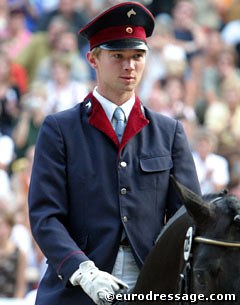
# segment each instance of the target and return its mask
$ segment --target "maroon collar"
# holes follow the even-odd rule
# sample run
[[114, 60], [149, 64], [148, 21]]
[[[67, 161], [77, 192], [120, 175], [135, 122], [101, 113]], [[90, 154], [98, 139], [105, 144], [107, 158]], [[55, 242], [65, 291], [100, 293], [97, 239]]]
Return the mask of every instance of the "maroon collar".
[[141, 106], [141, 102], [137, 96], [132, 109], [130, 113], [126, 127], [120, 144], [119, 145], [118, 140], [112, 125], [107, 117], [105, 112], [101, 105], [91, 92], [86, 98], [84, 102], [86, 107], [88, 107], [89, 120], [89, 124], [90, 124], [96, 128], [101, 131], [111, 139], [119, 149], [119, 153], [130, 139], [136, 135], [142, 128], [146, 126], [149, 122], [145, 117], [142, 111]]

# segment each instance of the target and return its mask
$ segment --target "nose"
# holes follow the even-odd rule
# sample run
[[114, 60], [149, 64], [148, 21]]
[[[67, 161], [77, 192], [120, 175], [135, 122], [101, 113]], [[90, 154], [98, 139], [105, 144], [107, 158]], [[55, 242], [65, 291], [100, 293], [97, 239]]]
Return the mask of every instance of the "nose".
[[134, 60], [132, 59], [127, 59], [123, 61], [123, 66], [125, 70], [134, 70], [134, 65], [135, 67]]

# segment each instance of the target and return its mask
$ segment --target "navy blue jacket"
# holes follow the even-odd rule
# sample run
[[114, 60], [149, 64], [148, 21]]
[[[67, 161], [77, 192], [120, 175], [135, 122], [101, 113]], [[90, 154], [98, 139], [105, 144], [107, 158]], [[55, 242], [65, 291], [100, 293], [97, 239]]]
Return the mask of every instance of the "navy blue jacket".
[[99, 102], [90, 94], [84, 102], [69, 110], [48, 116], [43, 123], [37, 142], [29, 194], [30, 219], [33, 235], [48, 260], [48, 267], [45, 275], [40, 284], [36, 304], [41, 305], [55, 304], [59, 305], [94, 304], [79, 286], [74, 287], [69, 283], [69, 278], [82, 262], [88, 259], [93, 260], [98, 268], [111, 273], [116, 257], [123, 228], [123, 226], [129, 239], [136, 262], [140, 268], [153, 245], [164, 224], [165, 219], [173, 215], [181, 203], [169, 181], [169, 175], [173, 174], [176, 179], [197, 193], [201, 193], [192, 157], [182, 125], [177, 121], [153, 112], [141, 106], [137, 97], [129, 118], [121, 144], [118, 144], [116, 135]]

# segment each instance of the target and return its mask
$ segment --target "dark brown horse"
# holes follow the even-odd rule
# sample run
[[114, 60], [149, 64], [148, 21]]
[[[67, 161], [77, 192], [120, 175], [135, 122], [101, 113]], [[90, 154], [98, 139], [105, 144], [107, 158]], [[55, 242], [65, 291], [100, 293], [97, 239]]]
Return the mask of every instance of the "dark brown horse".
[[180, 194], [184, 205], [167, 224], [160, 235], [155, 245], [146, 260], [134, 289], [128, 297], [130, 298], [124, 302], [118, 304], [136, 304], [140, 305], [159, 304], [163, 305], [170, 304], [206, 304], [206, 297], [209, 303], [217, 304], [240, 304], [240, 202], [236, 197], [225, 192], [207, 195], [202, 197], [195, 194], [179, 183], [172, 177], [172, 181]]

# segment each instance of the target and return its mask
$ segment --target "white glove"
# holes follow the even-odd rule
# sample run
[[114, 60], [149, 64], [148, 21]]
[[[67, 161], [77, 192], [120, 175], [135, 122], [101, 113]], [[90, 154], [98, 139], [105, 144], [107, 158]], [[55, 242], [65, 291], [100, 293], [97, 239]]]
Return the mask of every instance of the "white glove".
[[[127, 291], [129, 287], [125, 283], [108, 273], [100, 270], [96, 267], [93, 261], [85, 261], [79, 265], [79, 269], [71, 276], [70, 281], [74, 286], [80, 285], [82, 288], [95, 303], [99, 305], [104, 304], [104, 303], [109, 304], [113, 301], [115, 294], [122, 292], [123, 293]], [[111, 295], [112, 299], [109, 299], [109, 295]], [[108, 299], [111, 302], [108, 303]]]

